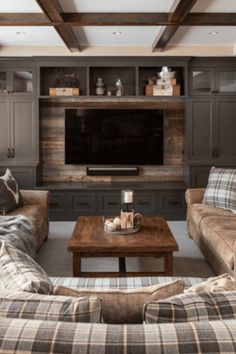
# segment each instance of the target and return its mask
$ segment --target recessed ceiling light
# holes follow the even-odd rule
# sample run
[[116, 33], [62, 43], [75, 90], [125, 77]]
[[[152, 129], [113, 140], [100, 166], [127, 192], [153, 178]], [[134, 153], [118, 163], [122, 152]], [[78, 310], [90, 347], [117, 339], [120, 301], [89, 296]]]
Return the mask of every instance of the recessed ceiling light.
[[121, 35], [123, 33], [120, 31], [115, 31], [111, 33], [114, 35]]
[[27, 33], [23, 31], [17, 31], [16, 34], [19, 35], [25, 35]]
[[213, 36], [218, 34], [218, 32], [216, 31], [212, 31], [207, 34], [212, 35], [213, 35]]

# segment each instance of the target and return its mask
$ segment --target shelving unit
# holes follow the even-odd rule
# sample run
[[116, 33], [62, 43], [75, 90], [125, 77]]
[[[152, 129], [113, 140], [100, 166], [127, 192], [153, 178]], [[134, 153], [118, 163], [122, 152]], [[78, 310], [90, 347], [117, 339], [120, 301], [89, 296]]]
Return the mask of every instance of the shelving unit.
[[[162, 66], [168, 66], [172, 71], [176, 71], [176, 79], [181, 88], [181, 90], [179, 98], [186, 96], [186, 81], [187, 63], [186, 59], [180, 62], [176, 61], [161, 60], [145, 58], [145, 60], [139, 60], [135, 59], [131, 60], [126, 58], [125, 60], [120, 59], [107, 61], [97, 60], [91, 58], [84, 62], [83, 59], [77, 61], [77, 65], [75, 65], [75, 60], [63, 62], [64, 61], [55, 62], [54, 66], [46, 65], [39, 65], [39, 69], [40, 83], [39, 88], [40, 98], [49, 97], [49, 88], [55, 86], [56, 73], [61, 71], [66, 75], [74, 73], [79, 82], [80, 96], [84, 96], [91, 97], [95, 96], [98, 100], [103, 98], [108, 95], [100, 96], [96, 95], [96, 83], [98, 78], [102, 78], [105, 85], [105, 93], [108, 88], [114, 88], [118, 77], [120, 77], [124, 87], [123, 97], [146, 97], [145, 92], [145, 87], [148, 83], [148, 79], [152, 77], [157, 77], [157, 72], [161, 72]], [[173, 96], [154, 96], [156, 100], [161, 99], [164, 97], [177, 98]], [[117, 98], [113, 90], [113, 95], [108, 98], [113, 99]], [[68, 99], [75, 96], [67, 96]], [[65, 96], [57, 96], [61, 97]]]

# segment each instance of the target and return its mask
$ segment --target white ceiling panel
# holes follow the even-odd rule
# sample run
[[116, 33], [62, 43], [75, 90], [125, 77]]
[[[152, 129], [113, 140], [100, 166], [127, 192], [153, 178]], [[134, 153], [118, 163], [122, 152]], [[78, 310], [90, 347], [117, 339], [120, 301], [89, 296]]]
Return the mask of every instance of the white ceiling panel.
[[236, 1], [234, 0], [198, 0], [192, 9], [191, 12], [236, 12]]
[[[124, 45], [152, 45], [152, 44], [160, 30], [160, 27], [138, 27], [134, 26], [130, 27], [124, 26], [107, 26], [105, 27], [93, 27], [73, 28], [74, 32], [82, 45], [98, 46], [101, 45], [117, 46]], [[113, 32], [121, 32], [121, 35], [114, 35]]]
[[14, 13], [31, 12], [42, 12], [40, 8], [35, 0], [0, 0], [0, 12], [10, 12]]
[[[13, 45], [22, 46], [20, 45], [29, 46], [36, 46], [59, 45], [63, 45], [63, 42], [59, 36], [54, 28], [50, 27], [18, 27], [12, 26], [14, 27], [1, 27], [0, 34], [0, 44], [5, 46], [8, 45]], [[20, 34], [16, 33], [20, 32]]]
[[169, 12], [173, 5], [177, 1], [173, 0], [113, 0], [60, 0], [60, 4], [65, 12]]
[[[180, 27], [169, 43], [171, 45], [231, 45], [236, 44], [236, 27], [228, 26], [230, 27], [203, 26], [189, 27]], [[215, 32], [219, 32], [215, 35], [211, 35], [208, 33]]]

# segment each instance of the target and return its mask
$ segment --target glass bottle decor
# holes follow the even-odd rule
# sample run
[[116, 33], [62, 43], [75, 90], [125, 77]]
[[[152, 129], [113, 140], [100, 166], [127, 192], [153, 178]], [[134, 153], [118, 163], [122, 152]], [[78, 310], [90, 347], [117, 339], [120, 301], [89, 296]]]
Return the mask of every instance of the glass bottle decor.
[[124, 89], [123, 84], [119, 75], [118, 78], [116, 82], [116, 96], [121, 96], [123, 95], [123, 91]]

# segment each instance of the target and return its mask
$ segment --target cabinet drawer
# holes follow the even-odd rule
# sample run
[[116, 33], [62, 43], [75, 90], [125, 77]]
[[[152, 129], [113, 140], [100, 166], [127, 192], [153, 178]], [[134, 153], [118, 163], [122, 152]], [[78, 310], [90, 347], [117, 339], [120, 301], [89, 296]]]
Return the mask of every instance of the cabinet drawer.
[[52, 191], [50, 192], [49, 203], [49, 208], [50, 220], [53, 221], [62, 221], [67, 220], [66, 200], [66, 197], [65, 192], [56, 192]]
[[174, 192], [161, 192], [160, 195], [160, 215], [164, 215], [167, 219], [171, 220], [176, 219], [181, 219], [179, 218], [185, 219], [185, 209], [186, 211], [185, 195], [184, 191], [178, 191]]
[[135, 192], [134, 197], [134, 208], [135, 212], [139, 212], [148, 215], [156, 215], [157, 208], [156, 205], [156, 192]]
[[94, 192], [70, 192], [69, 195], [69, 201], [71, 218], [75, 220], [77, 219], [79, 215], [92, 215], [96, 214], [96, 193]]
[[119, 192], [100, 192], [102, 193], [98, 193], [98, 214], [103, 215], [115, 215], [118, 213], [119, 215], [121, 208], [122, 210], [121, 199], [121, 193]]

